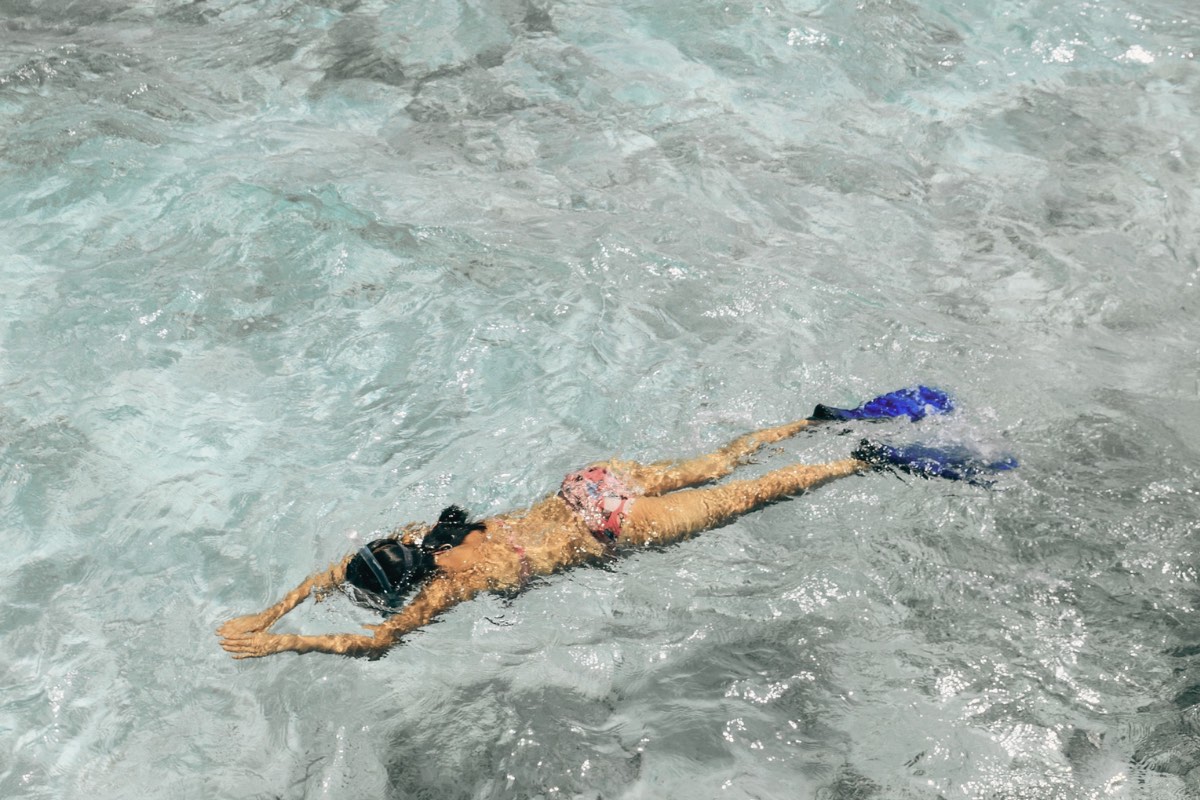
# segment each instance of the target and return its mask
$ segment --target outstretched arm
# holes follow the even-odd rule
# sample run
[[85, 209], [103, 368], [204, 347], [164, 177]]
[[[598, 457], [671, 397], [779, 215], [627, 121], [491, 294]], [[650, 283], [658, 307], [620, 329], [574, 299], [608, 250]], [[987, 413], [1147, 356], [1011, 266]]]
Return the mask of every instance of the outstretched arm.
[[305, 600], [315, 591], [331, 590], [345, 580], [345, 570], [350, 558], [346, 558], [323, 572], [310, 576], [276, 604], [259, 613], [235, 618], [224, 623], [217, 631], [218, 636], [227, 637], [266, 631], [281, 618]]
[[354, 656], [381, 657], [406, 634], [432, 621], [437, 615], [472, 596], [486, 587], [439, 575], [433, 578], [402, 611], [380, 624], [366, 626], [373, 634], [329, 634], [321, 635], [273, 634], [260, 630], [225, 635], [220, 645], [239, 659], [259, 657], [289, 651], [300, 653], [317, 652]]

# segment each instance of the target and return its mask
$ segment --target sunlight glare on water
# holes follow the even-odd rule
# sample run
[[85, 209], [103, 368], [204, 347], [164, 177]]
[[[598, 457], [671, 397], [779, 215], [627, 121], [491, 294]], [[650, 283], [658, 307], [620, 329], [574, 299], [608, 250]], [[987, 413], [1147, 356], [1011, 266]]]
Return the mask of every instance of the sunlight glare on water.
[[[890, 0], [702, 3], [385, 2], [97, 2], [0, 5], [0, 529], [8, 556], [0, 570], [0, 796], [26, 798], [507, 797], [1162, 798], [1200, 793], [1197, 531], [1200, 441], [1197, 201], [1200, 15], [1181, 0], [1001, 3]], [[524, 505], [553, 490], [566, 470], [615, 454], [645, 460], [702, 453], [740, 433], [921, 381], [953, 390], [959, 411], [944, 419], [823, 430], [765, 453], [748, 474], [793, 461], [843, 458], [862, 436], [973, 446], [1022, 461], [992, 489], [876, 474], [834, 484], [685, 543], [540, 581], [519, 597], [477, 597], [376, 662], [312, 656], [233, 662], [211, 633], [226, 618], [259, 610], [361, 541], [458, 502], [480, 517]], [[348, 631], [371, 619], [340, 600], [297, 610], [282, 631]]]

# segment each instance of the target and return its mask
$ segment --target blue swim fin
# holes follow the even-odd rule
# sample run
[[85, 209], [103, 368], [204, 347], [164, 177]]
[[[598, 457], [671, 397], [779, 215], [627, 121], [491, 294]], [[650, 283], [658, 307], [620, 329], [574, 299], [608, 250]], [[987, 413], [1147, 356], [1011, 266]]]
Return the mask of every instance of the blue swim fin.
[[905, 416], [916, 422], [929, 414], [948, 413], [954, 409], [953, 402], [947, 393], [935, 388], [918, 385], [884, 394], [867, 401], [853, 409], [842, 409], [818, 404], [809, 419], [819, 421], [875, 420]]
[[938, 477], [986, 486], [992, 483], [984, 477], [998, 472], [1014, 469], [1018, 466], [1017, 460], [1010, 456], [994, 461], [987, 461], [979, 454], [965, 447], [940, 448], [919, 444], [914, 444], [896, 447], [864, 439], [852, 453], [852, 457], [881, 469], [892, 467], [904, 472], [926, 478]]

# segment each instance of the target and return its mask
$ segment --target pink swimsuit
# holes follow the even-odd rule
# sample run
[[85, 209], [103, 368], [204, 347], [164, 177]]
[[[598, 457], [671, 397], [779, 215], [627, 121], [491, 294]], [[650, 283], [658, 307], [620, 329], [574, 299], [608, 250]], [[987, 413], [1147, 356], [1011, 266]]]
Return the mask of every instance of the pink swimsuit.
[[635, 501], [636, 493], [619, 475], [602, 466], [594, 466], [570, 473], [563, 480], [559, 495], [582, 519], [594, 536], [605, 544], [611, 544], [620, 536], [621, 528]]

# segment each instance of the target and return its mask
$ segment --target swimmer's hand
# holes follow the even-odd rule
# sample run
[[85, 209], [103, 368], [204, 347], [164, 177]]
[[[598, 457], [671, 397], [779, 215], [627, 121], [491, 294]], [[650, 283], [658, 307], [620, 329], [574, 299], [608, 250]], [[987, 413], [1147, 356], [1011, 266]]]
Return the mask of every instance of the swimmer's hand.
[[292, 634], [275, 634], [264, 632], [253, 632], [225, 636], [219, 644], [236, 659], [257, 658], [287, 651], [299, 653], [320, 652], [375, 659], [383, 656], [394, 643], [396, 637], [388, 635], [379, 635], [379, 626], [364, 626], [376, 630], [376, 636], [348, 634], [328, 634], [315, 636]]
[[296, 649], [292, 641], [299, 637], [255, 631], [256, 632], [238, 633], [224, 635], [220, 643], [225, 650], [233, 654], [234, 659], [256, 658]]
[[229, 637], [266, 631], [275, 620], [264, 614], [253, 614], [231, 619], [217, 629], [217, 635], [223, 637]]

